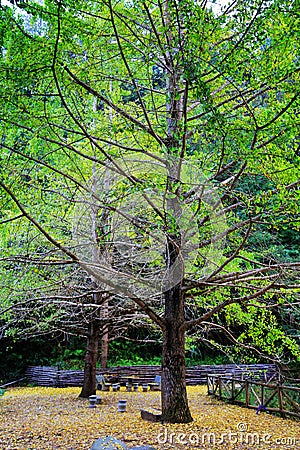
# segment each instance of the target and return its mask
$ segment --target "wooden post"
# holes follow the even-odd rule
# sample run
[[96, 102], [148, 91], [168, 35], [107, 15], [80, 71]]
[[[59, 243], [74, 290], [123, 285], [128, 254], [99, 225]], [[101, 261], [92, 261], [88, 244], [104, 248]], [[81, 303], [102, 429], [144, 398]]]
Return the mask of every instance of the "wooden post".
[[215, 375], [212, 375], [212, 379], [211, 377], [212, 381], [213, 389], [213, 393], [216, 397], [218, 387], [218, 383], [217, 379]]
[[261, 405], [264, 405], [265, 401], [265, 393], [264, 389], [265, 385], [263, 383], [261, 386]]
[[[212, 394], [211, 389], [212, 384], [211, 379], [209, 374], [207, 374], [207, 379], [208, 393], [209, 395]], [[214, 386], [212, 389], [214, 390]]]
[[246, 400], [245, 398], [246, 403], [246, 407], [249, 407], [250, 401], [249, 385], [249, 381], [247, 380], [245, 380], [245, 390]]
[[282, 385], [278, 383], [277, 389], [278, 397], [278, 404], [280, 412], [281, 417], [284, 418], [285, 418], [285, 414], [283, 410], [282, 397]]

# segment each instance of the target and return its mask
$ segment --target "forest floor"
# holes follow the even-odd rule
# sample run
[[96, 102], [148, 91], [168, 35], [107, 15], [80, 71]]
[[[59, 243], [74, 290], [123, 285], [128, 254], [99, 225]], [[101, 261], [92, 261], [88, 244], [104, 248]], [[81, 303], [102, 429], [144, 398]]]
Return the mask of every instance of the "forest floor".
[[[253, 410], [223, 403], [206, 394], [207, 390], [205, 386], [188, 387], [189, 402], [194, 421], [186, 425], [165, 425], [143, 421], [140, 415], [140, 409], [160, 408], [160, 392], [124, 392], [125, 388], [119, 392], [98, 392], [104, 402], [95, 409], [89, 408], [89, 401], [78, 398], [80, 388], [49, 388], [33, 387], [9, 389], [0, 400], [0, 450], [89, 450], [96, 439], [109, 435], [120, 439], [129, 447], [148, 444], [157, 449], [233, 449], [300, 450], [300, 422], [280, 418], [265, 412], [258, 414]], [[127, 399], [127, 413], [118, 412], [118, 399]]]

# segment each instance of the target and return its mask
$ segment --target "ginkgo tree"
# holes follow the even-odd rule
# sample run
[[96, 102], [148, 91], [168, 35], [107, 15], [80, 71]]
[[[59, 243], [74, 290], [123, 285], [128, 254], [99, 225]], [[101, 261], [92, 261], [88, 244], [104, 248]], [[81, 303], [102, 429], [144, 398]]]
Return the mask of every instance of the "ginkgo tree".
[[[207, 1], [195, 2], [189, 0], [72, 2], [48, 0], [43, 5], [30, 1], [17, 5], [31, 16], [31, 23], [43, 19], [42, 31], [28, 31], [10, 9], [3, 6], [1, 78], [1, 110], [3, 165], [0, 183], [2, 199], [7, 205], [5, 219], [26, 220], [62, 255], [88, 272], [103, 290], [131, 300], [162, 330], [162, 415], [164, 422], [191, 422], [185, 383], [185, 334], [201, 326], [207, 327], [221, 311], [236, 315], [235, 304], [248, 311], [280, 303], [297, 299], [300, 261], [278, 261], [275, 254], [267, 256], [259, 249], [249, 251], [249, 238], [260, 227], [299, 229], [299, 163], [298, 140], [299, 74], [297, 1], [234, 0], [216, 14]], [[30, 161], [35, 178], [44, 173], [44, 181], [25, 193], [18, 185], [25, 161]], [[297, 345], [291, 340], [285, 340], [292, 353], [297, 354]], [[248, 184], [256, 185], [258, 179], [263, 179], [262, 186], [248, 190]], [[14, 169], [9, 162], [12, 157], [18, 161]], [[62, 206], [65, 228], [61, 227]]]

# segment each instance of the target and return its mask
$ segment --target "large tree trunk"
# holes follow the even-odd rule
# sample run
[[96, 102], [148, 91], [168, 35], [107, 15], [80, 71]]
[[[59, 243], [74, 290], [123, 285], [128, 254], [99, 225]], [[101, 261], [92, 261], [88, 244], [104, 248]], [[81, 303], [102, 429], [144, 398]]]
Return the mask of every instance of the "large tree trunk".
[[99, 331], [99, 326], [93, 321], [88, 324], [87, 347], [85, 359], [84, 374], [84, 379], [82, 389], [79, 397], [87, 398], [91, 395], [96, 394], [96, 366], [98, 355]]
[[180, 286], [177, 286], [165, 293], [165, 309], [166, 327], [163, 334], [162, 369], [162, 390], [161, 394], [162, 408], [162, 421], [170, 423], [187, 423], [193, 420], [189, 409], [186, 389], [185, 372], [185, 359], [184, 332], [181, 327], [184, 321], [183, 304], [183, 299], [180, 290]]

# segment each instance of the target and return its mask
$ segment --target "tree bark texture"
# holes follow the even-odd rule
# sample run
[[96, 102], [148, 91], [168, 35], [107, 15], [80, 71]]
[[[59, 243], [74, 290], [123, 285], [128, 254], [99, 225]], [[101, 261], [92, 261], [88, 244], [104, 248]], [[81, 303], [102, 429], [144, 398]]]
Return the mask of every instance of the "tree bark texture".
[[166, 326], [163, 335], [162, 366], [162, 390], [161, 394], [162, 408], [162, 421], [170, 423], [188, 423], [193, 420], [189, 409], [186, 389], [185, 372], [185, 357], [184, 332], [181, 326], [184, 322], [183, 303], [183, 299], [180, 290], [180, 284], [165, 293], [165, 310]]
[[91, 395], [96, 394], [96, 366], [98, 355], [99, 332], [99, 328], [97, 324], [93, 321], [88, 324], [87, 347], [85, 358], [84, 373], [84, 379], [82, 389], [79, 397], [83, 398], [87, 398]]

